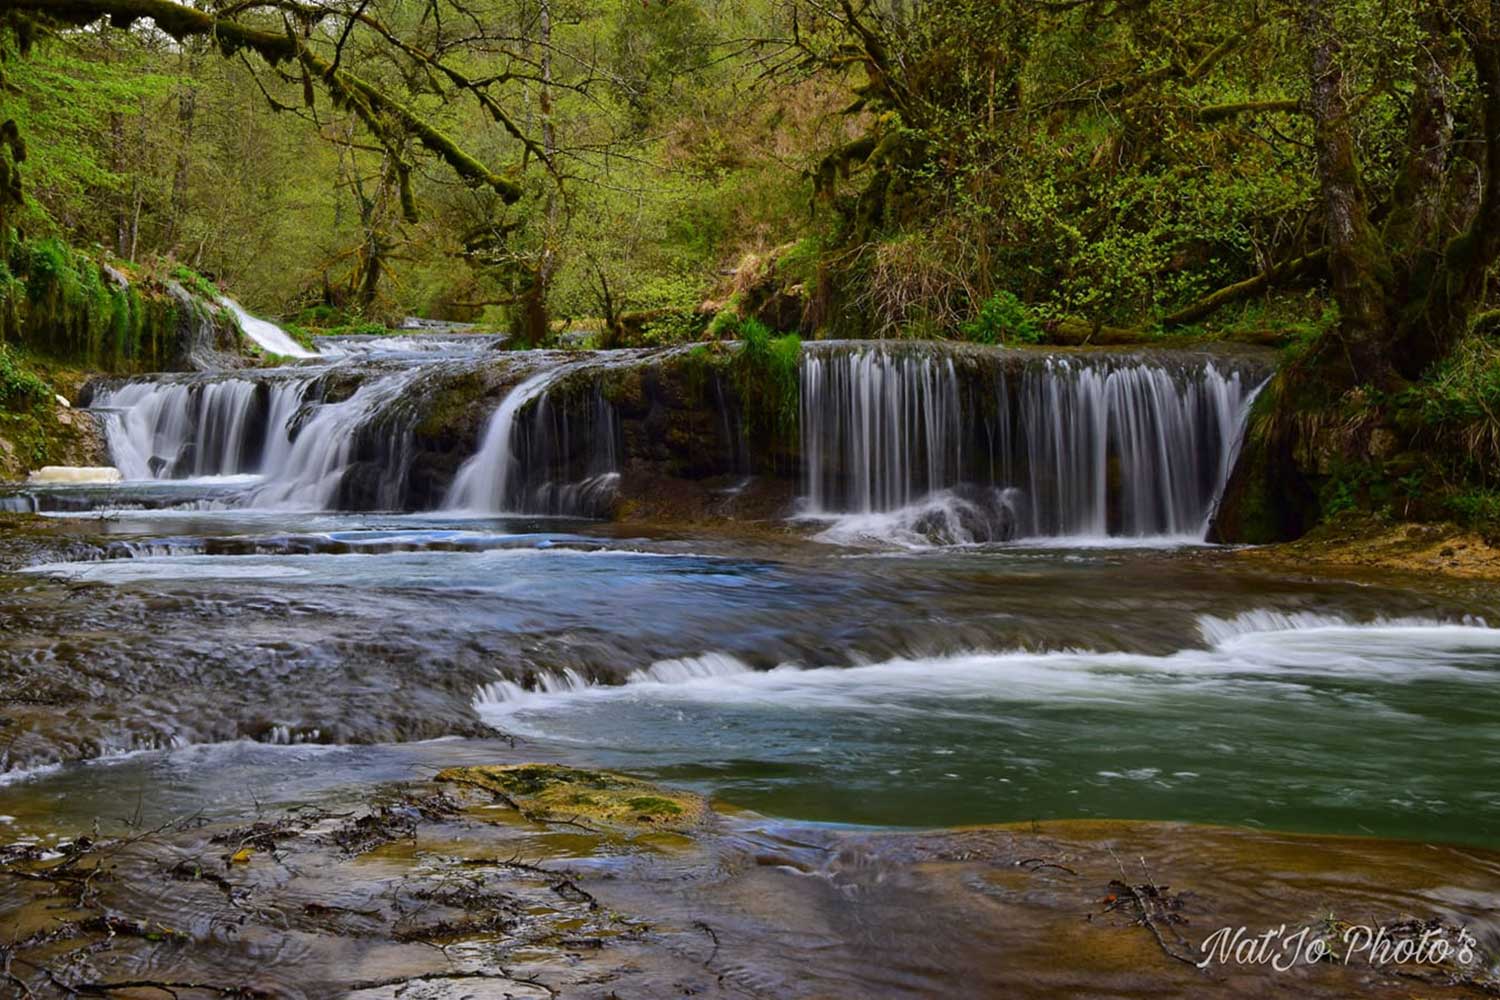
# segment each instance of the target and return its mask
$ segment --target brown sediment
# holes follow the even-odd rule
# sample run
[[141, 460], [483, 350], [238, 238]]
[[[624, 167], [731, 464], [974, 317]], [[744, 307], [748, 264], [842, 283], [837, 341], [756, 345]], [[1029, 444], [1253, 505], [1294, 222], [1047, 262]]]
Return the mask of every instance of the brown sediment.
[[1471, 580], [1500, 580], [1500, 538], [1491, 538], [1450, 523], [1422, 524], [1391, 523], [1367, 518], [1340, 518], [1318, 527], [1297, 541], [1236, 551], [1236, 558], [1254, 564], [1320, 571], [1374, 570], [1426, 576], [1434, 575]]

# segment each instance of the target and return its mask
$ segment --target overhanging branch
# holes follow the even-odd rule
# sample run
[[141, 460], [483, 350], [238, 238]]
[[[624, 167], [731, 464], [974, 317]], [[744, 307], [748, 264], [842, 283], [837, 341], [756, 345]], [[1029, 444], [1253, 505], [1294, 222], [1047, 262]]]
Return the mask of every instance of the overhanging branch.
[[[299, 44], [293, 35], [249, 27], [232, 19], [218, 18], [171, 0], [2, 0], [7, 8], [26, 11], [82, 27], [107, 16], [115, 27], [127, 27], [136, 20], [149, 18], [164, 32], [178, 40], [191, 36], [214, 37], [225, 56], [248, 48], [273, 64], [289, 61], [300, 65], [322, 81], [339, 101], [351, 103], [367, 125], [383, 114], [400, 123], [424, 146], [468, 182], [493, 188], [507, 204], [519, 200], [523, 191], [517, 183], [493, 171], [408, 106], [367, 81], [339, 67]], [[382, 130], [375, 132], [383, 143], [389, 142]]]

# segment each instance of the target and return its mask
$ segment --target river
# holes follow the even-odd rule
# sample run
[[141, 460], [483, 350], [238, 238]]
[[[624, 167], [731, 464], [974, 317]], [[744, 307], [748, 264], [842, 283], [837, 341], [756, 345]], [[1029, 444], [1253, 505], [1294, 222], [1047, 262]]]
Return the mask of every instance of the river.
[[[594, 519], [629, 478], [635, 432], [599, 395], [569, 402], [548, 395], [567, 372], [622, 361], [542, 352], [496, 361], [491, 341], [430, 335], [322, 346], [324, 354], [277, 370], [140, 378], [95, 392], [123, 484], [15, 488], [6, 503], [69, 527], [71, 545], [0, 579], [0, 661], [9, 675], [0, 828], [12, 842], [54, 843], [124, 810], [146, 826], [189, 815], [220, 824], [302, 807], [337, 808], [448, 766], [523, 759], [626, 771], [748, 811], [751, 838], [794, 826], [811, 838], [995, 824], [1141, 820], [1500, 849], [1500, 710], [1492, 696], [1500, 674], [1500, 607], [1483, 589], [1452, 591], [1405, 579], [1325, 579], [1248, 564], [1201, 540], [1263, 370], [1215, 358], [1048, 356], [984, 383], [951, 357], [897, 347], [808, 350], [801, 369], [801, 467], [786, 518], [707, 526]], [[489, 404], [441, 488], [425, 486], [417, 389], [430, 375], [512, 364], [512, 387]], [[755, 443], [741, 420], [724, 420], [731, 452]]]

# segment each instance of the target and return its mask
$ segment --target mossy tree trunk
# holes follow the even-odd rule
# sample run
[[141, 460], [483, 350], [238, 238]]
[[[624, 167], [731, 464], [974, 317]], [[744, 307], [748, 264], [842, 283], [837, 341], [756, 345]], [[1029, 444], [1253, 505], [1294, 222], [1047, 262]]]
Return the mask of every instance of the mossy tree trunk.
[[[1353, 129], [1355, 118], [1354, 84], [1344, 68], [1346, 40], [1338, 23], [1339, 0], [1305, 0], [1298, 18], [1308, 58], [1309, 88], [1308, 113], [1312, 117], [1329, 269], [1341, 319], [1314, 356], [1319, 376], [1344, 386], [1369, 385], [1389, 389], [1416, 378], [1453, 347], [1482, 301], [1486, 277], [1500, 253], [1500, 37], [1500, 1], [1427, 6], [1418, 22], [1424, 33], [1410, 106], [1406, 148], [1388, 204], [1372, 206], [1366, 197]], [[1466, 48], [1481, 92], [1465, 131], [1477, 137], [1483, 154], [1475, 164], [1455, 153], [1452, 94]], [[1443, 192], [1453, 174], [1476, 169], [1482, 177], [1478, 209], [1443, 218]], [[1377, 210], [1384, 220], [1379, 227], [1372, 219]]]
[[[1500, 0], [1463, 0], [1425, 5], [1417, 24], [1423, 35], [1408, 111], [1406, 143], [1389, 198], [1372, 206], [1362, 179], [1355, 131], [1358, 95], [1371, 93], [1377, 82], [1349, 78], [1348, 40], [1340, 22], [1347, 0], [1303, 0], [1297, 23], [1305, 46], [1309, 87], [1307, 112], [1312, 119], [1329, 271], [1340, 318], [1305, 357], [1285, 368], [1255, 411], [1245, 445], [1216, 520], [1214, 535], [1226, 541], [1267, 541], [1294, 536], [1317, 522], [1320, 486], [1330, 481], [1339, 465], [1367, 467], [1381, 460], [1371, 442], [1409, 440], [1388, 400], [1450, 354], [1483, 306], [1487, 282], [1500, 253]], [[1471, 69], [1478, 86], [1477, 99], [1457, 107], [1453, 98], [1460, 82]], [[1477, 202], [1467, 193], [1477, 185]]]
[[1304, 0], [1300, 27], [1306, 37], [1310, 83], [1309, 111], [1312, 117], [1328, 250], [1328, 267], [1341, 313], [1340, 324], [1334, 333], [1337, 350], [1357, 381], [1386, 382], [1390, 372], [1389, 296], [1392, 279], [1390, 262], [1370, 220], [1359, 171], [1352, 128], [1349, 83], [1341, 64], [1343, 43], [1333, 23], [1332, 0]]

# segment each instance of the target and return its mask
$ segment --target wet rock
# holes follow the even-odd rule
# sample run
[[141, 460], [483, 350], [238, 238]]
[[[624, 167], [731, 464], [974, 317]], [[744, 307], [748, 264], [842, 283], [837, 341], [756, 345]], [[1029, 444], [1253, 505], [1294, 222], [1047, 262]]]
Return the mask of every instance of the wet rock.
[[507, 801], [528, 817], [539, 821], [565, 821], [582, 825], [631, 831], [649, 830], [690, 831], [705, 826], [712, 814], [706, 799], [691, 793], [662, 787], [626, 775], [546, 764], [520, 764], [451, 768], [438, 773], [437, 780], [477, 788]]

